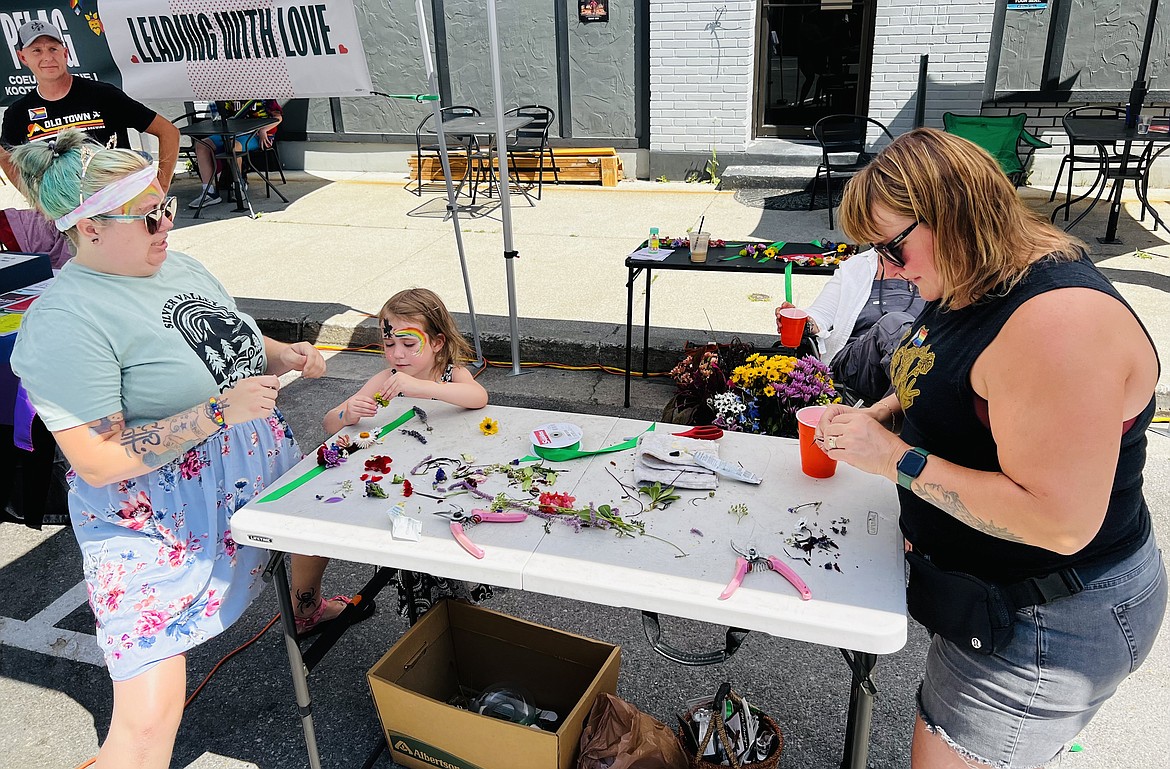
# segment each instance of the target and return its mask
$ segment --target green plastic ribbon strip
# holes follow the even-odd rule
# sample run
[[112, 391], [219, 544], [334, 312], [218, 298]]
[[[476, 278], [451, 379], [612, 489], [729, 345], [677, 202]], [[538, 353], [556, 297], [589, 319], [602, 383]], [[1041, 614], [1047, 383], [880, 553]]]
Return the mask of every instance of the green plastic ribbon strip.
[[[323, 466], [317, 465], [292, 481], [267, 494], [257, 501], [261, 504], [277, 500], [310, 481], [326, 470]], [[375, 435], [379, 439], [416, 416], [414, 408], [413, 407], [388, 424], [382, 427]]]
[[434, 94], [384, 94], [386, 97], [394, 99], [406, 99], [418, 102], [431, 101], [437, 101], [440, 97]]
[[786, 264], [784, 274], [785, 298], [786, 302], [792, 303], [792, 284], [793, 264], [790, 259]]
[[[582, 450], [578, 448], [580, 444], [576, 442], [573, 446], [562, 448], [547, 448], [533, 447], [534, 456], [530, 455], [519, 460], [521, 462], [545, 460], [555, 462], [562, 462], [580, 458], [632, 449], [636, 446], [639, 435], [617, 444], [594, 450]], [[653, 431], [656, 425], [652, 423], [642, 434]]]

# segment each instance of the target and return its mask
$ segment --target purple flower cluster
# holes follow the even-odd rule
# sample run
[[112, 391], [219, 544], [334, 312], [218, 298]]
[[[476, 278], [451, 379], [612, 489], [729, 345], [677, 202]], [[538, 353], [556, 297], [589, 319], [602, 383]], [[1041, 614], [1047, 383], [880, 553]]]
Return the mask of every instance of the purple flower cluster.
[[781, 399], [794, 407], [830, 402], [839, 395], [833, 385], [830, 369], [822, 362], [813, 356], [806, 356], [799, 359], [785, 382], [775, 382], [771, 384]]

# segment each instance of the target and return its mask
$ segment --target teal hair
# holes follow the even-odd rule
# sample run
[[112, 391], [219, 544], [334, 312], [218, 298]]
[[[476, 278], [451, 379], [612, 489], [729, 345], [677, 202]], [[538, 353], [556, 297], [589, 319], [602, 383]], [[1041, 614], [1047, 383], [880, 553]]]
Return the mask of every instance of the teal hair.
[[[11, 158], [19, 173], [20, 186], [34, 208], [49, 220], [55, 220], [74, 210], [82, 201], [114, 181], [140, 170], [148, 165], [149, 161], [138, 153], [123, 149], [105, 149], [78, 130], [65, 130], [53, 140], [30, 142], [13, 150]], [[76, 226], [65, 232], [76, 247], [78, 241]]]

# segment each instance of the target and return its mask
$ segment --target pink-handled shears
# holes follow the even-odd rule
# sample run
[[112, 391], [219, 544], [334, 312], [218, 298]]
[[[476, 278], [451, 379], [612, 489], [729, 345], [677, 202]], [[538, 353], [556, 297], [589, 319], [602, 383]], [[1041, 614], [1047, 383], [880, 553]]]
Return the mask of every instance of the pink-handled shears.
[[494, 512], [486, 510], [476, 509], [469, 514], [465, 514], [462, 510], [437, 512], [434, 514], [450, 519], [450, 531], [456, 540], [464, 550], [478, 559], [482, 559], [485, 555], [484, 551], [473, 543], [466, 535], [465, 530], [481, 523], [512, 523], [525, 521], [529, 514], [522, 512]]
[[778, 573], [794, 586], [800, 594], [802, 599], [806, 601], [812, 598], [811, 592], [806, 584], [794, 570], [775, 556], [763, 556], [753, 547], [743, 551], [731, 542], [732, 549], [740, 556], [736, 561], [736, 569], [734, 577], [719, 597], [720, 600], [726, 600], [740, 587], [746, 574], [750, 571], [770, 570]]

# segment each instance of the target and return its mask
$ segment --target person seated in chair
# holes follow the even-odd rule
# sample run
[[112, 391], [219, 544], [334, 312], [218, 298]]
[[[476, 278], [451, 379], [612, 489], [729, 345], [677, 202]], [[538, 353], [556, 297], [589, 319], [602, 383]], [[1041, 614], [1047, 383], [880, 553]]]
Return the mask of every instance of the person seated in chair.
[[0, 250], [5, 250], [48, 255], [53, 269], [60, 269], [73, 255], [68, 238], [36, 210], [30, 209], [7, 208], [0, 210]]
[[[911, 282], [898, 278], [885, 278], [883, 261], [871, 248], [843, 261], [813, 303], [804, 310], [808, 313], [807, 331], [815, 335], [823, 348], [821, 359], [828, 361], [835, 384], [853, 399], [861, 398], [868, 403], [875, 403], [890, 392], [889, 364], [894, 351], [925, 303]], [[795, 306], [783, 301], [776, 309], [777, 327], [779, 332], [780, 310]]]
[[[274, 118], [278, 122], [266, 129], [252, 133], [243, 144], [238, 139], [234, 142], [240, 178], [243, 178], [242, 163], [243, 155], [252, 151], [271, 148], [275, 134], [282, 117], [282, 108], [276, 100], [257, 100], [214, 101], [213, 114], [228, 118]], [[216, 155], [225, 152], [223, 140], [220, 136], [212, 136], [205, 139], [196, 139], [195, 146], [199, 174], [203, 185], [200, 193], [188, 206], [193, 209], [219, 204], [221, 200], [216, 181]]]

